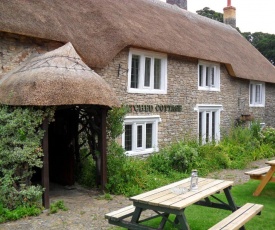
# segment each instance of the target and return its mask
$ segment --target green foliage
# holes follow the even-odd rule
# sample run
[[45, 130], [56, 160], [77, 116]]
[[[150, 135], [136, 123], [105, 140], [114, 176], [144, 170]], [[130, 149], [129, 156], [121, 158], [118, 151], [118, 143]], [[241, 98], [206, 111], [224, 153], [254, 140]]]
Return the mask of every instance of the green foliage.
[[190, 145], [182, 141], [178, 141], [180, 142], [173, 143], [169, 146], [163, 149], [158, 153], [152, 154], [154, 155], [149, 156], [148, 160], [150, 168], [154, 169], [155, 170], [160, 173], [170, 174], [168, 173], [170, 173], [172, 169], [183, 173], [188, 173], [195, 167], [195, 163], [197, 159], [198, 155], [197, 148]]
[[164, 151], [167, 149], [163, 149], [161, 152], [153, 154], [150, 155], [147, 160], [149, 165], [149, 167], [150, 169], [163, 174], [170, 174], [172, 167], [172, 162], [169, 156], [168, 151]]
[[223, 151], [223, 147], [219, 145], [207, 144], [198, 147], [198, 151], [199, 155], [197, 162], [196, 161], [198, 171], [200, 175], [200, 176], [204, 176], [213, 171], [230, 167], [231, 161], [228, 155]]
[[146, 169], [145, 171], [146, 166], [144, 165], [146, 162], [139, 159], [134, 158], [130, 157], [126, 157], [124, 153], [124, 149], [118, 144], [114, 140], [108, 148], [109, 152], [107, 156], [107, 164], [108, 182], [106, 186], [109, 192], [116, 194], [132, 195], [141, 192], [145, 187]]
[[63, 200], [59, 200], [55, 202], [50, 205], [50, 214], [52, 214], [56, 213], [60, 210], [65, 211], [69, 210], [68, 209], [65, 205]]
[[77, 174], [77, 182], [82, 185], [87, 187], [91, 188], [96, 186], [96, 162], [95, 162], [90, 154], [88, 154], [89, 150], [86, 148], [84, 148], [80, 150], [81, 167], [79, 167], [79, 171]]
[[242, 34], [255, 48], [259, 50], [260, 53], [264, 56], [274, 65], [275, 65], [275, 34], [271, 34], [259, 32], [252, 33], [250, 32], [244, 32], [246, 33], [242, 33]]
[[196, 11], [196, 13], [202, 16], [208, 17], [209, 18], [223, 23], [223, 14], [210, 9], [209, 7], [205, 7], [201, 10]]
[[274, 149], [275, 147], [275, 128], [269, 127], [265, 127], [261, 132], [260, 134], [261, 140], [263, 143], [271, 145]]
[[125, 116], [127, 112], [127, 108], [124, 106], [123, 106], [119, 108], [111, 108], [113, 109], [108, 111], [107, 122], [107, 128], [108, 132], [107, 132], [109, 139], [114, 139], [123, 133], [123, 124], [124, 116]]
[[0, 106], [0, 202], [3, 206], [12, 210], [13, 209], [19, 206], [24, 206], [36, 204], [39, 205], [43, 188], [30, 185], [30, 179], [34, 172], [33, 167], [42, 167], [42, 161], [43, 151], [41, 145], [44, 133], [41, 126], [44, 119], [48, 117], [50, 122], [54, 115], [54, 108], [46, 108], [48, 109], [29, 107], [20, 107]]
[[[237, 29], [242, 35], [245, 38], [264, 56], [274, 65], [275, 65], [275, 34], [271, 34], [259, 32], [252, 33], [250, 32], [244, 32], [242, 33], [237, 27]], [[198, 14], [209, 18], [223, 23], [223, 14], [210, 9], [209, 7], [206, 7], [201, 10], [196, 11], [197, 13]]]
[[36, 206], [19, 206], [12, 210], [7, 209], [9, 208], [4, 208], [2, 204], [0, 204], [0, 223], [6, 222], [8, 221], [12, 221], [20, 219], [24, 217], [31, 216], [36, 216], [40, 214], [41, 212], [41, 208], [39, 208]]

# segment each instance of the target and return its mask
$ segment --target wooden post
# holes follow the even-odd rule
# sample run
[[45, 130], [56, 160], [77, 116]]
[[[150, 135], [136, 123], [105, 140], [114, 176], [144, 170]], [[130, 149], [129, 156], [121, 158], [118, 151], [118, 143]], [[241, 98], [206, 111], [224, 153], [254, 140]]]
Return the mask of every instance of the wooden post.
[[44, 155], [43, 158], [42, 177], [42, 186], [45, 190], [42, 197], [43, 206], [47, 209], [50, 207], [49, 196], [49, 148], [48, 143], [49, 145], [48, 136], [48, 118], [45, 118], [43, 122], [42, 127], [45, 132], [43, 139], [42, 146]]
[[105, 190], [105, 188], [107, 181], [107, 139], [106, 126], [107, 108], [103, 107], [105, 108], [102, 108], [101, 117], [101, 141], [100, 145], [101, 149], [100, 148], [101, 154], [101, 186], [102, 190]]

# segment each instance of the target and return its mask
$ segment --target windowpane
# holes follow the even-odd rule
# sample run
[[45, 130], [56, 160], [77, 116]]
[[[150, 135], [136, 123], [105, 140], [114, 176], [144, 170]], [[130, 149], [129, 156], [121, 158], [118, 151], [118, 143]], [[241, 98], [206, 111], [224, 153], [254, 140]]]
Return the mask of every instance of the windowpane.
[[161, 87], [161, 59], [154, 59], [154, 89], [160, 89]]
[[202, 143], [202, 112], [199, 112], [199, 143]]
[[215, 85], [215, 68], [213, 67], [211, 67], [211, 86], [214, 87]]
[[254, 96], [253, 88], [254, 88], [252, 83], [251, 85], [250, 83], [250, 104], [253, 104], [253, 94]]
[[144, 82], [144, 86], [149, 87], [150, 85], [150, 78], [151, 62], [151, 58], [146, 57], [145, 60], [145, 73]]
[[217, 113], [213, 112], [212, 113], [212, 140], [214, 143], [216, 134], [215, 125], [215, 114]]
[[203, 66], [201, 65], [199, 65], [199, 86], [203, 86]]
[[255, 103], [259, 103], [257, 104], [261, 103], [261, 85], [256, 85], [255, 96]]
[[153, 125], [151, 124], [146, 124], [146, 148], [152, 148], [152, 137], [153, 131], [152, 129]]
[[132, 59], [131, 74], [131, 88], [138, 88], [139, 69], [140, 61], [140, 56], [136, 55], [132, 55]]
[[210, 127], [208, 126], [211, 124], [210, 121], [210, 115], [208, 111], [206, 114], [206, 131], [205, 138], [207, 143], [209, 140], [209, 133], [210, 135], [209, 131]]
[[127, 151], [132, 150], [132, 125], [125, 125], [125, 144], [124, 142], [125, 150]]
[[206, 77], [205, 82], [206, 80], [206, 86], [210, 86], [210, 68], [208, 67], [206, 67]]
[[198, 86], [201, 88], [198, 90], [219, 90], [220, 88], [220, 72], [219, 70], [220, 68], [218, 64], [207, 63], [205, 64], [199, 63], [198, 67], [199, 69], [198, 82]]
[[142, 147], [142, 126], [140, 125], [138, 126], [137, 127], [137, 147], [140, 148]]

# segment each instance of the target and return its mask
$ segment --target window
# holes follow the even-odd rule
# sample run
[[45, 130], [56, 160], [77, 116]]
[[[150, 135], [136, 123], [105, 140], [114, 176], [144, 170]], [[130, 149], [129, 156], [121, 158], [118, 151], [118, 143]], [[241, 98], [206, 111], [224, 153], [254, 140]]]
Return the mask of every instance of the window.
[[222, 106], [220, 105], [197, 105], [195, 109], [198, 113], [198, 134], [199, 142], [203, 144], [210, 142], [220, 141], [220, 111], [222, 110]]
[[249, 98], [250, 104], [250, 106], [259, 107], [263, 107], [265, 104], [265, 85], [264, 83], [251, 81], [250, 84], [249, 90], [249, 94], [250, 100]]
[[129, 116], [125, 117], [124, 124], [124, 133], [122, 136], [122, 144], [128, 155], [133, 155], [151, 153], [158, 150], [158, 124], [160, 121], [160, 116]]
[[220, 90], [220, 68], [219, 64], [216, 64], [208, 62], [199, 62], [198, 69], [198, 88], [199, 90], [218, 91]]
[[167, 90], [167, 55], [153, 52], [137, 50], [135, 49], [131, 49], [129, 55], [129, 63], [128, 84], [128, 92], [133, 93], [141, 93], [162, 94], [166, 94]]

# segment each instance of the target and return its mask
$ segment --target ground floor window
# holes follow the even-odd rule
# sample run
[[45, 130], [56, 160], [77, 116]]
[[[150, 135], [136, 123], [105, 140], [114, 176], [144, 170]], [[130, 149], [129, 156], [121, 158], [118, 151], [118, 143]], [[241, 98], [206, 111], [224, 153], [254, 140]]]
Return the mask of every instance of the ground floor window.
[[160, 116], [129, 116], [125, 117], [124, 124], [124, 132], [122, 136], [122, 144], [128, 155], [133, 155], [151, 153], [158, 150], [158, 124], [160, 121]]
[[220, 111], [222, 110], [222, 106], [220, 105], [197, 105], [195, 109], [198, 113], [198, 138], [200, 143], [203, 144], [210, 142], [220, 141]]

